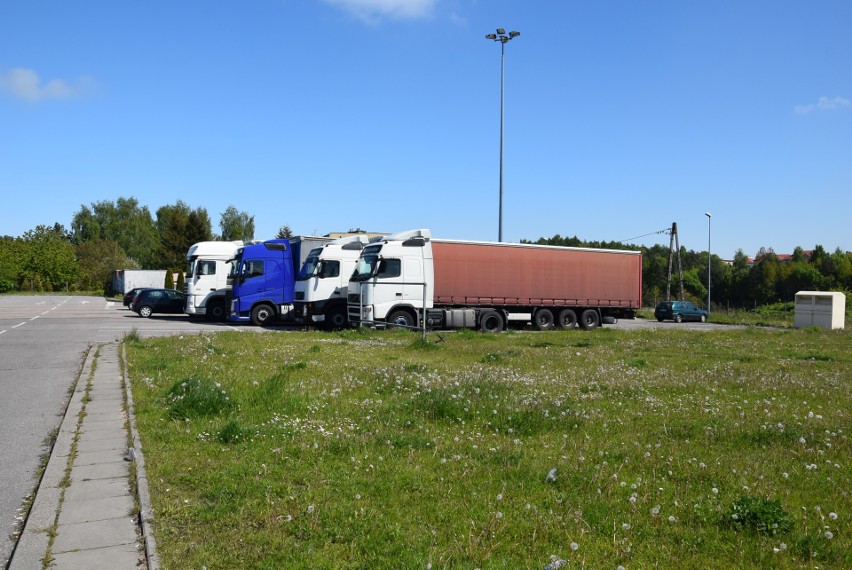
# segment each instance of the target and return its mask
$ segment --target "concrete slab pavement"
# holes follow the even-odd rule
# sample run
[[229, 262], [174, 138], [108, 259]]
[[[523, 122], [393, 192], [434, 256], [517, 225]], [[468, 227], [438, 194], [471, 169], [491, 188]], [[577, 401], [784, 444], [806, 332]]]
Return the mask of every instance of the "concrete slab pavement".
[[[119, 358], [119, 343], [112, 342], [91, 349], [78, 379], [24, 528], [9, 565], [9, 570], [28, 570], [45, 567], [58, 570], [97, 569], [124, 570], [155, 569], [159, 567], [150, 522], [152, 512], [148, 498], [144, 463], [132, 415], [132, 396], [123, 379]], [[136, 476], [137, 486], [131, 485], [131, 469]]]

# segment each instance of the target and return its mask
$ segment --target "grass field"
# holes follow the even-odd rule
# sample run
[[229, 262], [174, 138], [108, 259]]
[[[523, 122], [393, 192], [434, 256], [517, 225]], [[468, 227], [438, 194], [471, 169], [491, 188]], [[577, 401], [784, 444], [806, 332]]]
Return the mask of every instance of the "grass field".
[[395, 331], [293, 332], [262, 334], [225, 333], [153, 339], [127, 338], [127, 358], [155, 514], [155, 530], [163, 568], [650, 568], [852, 568], [852, 451], [848, 438], [852, 423], [852, 335], [845, 331], [748, 329], [725, 331], [642, 331], [450, 333], [423, 342], [418, 335]]

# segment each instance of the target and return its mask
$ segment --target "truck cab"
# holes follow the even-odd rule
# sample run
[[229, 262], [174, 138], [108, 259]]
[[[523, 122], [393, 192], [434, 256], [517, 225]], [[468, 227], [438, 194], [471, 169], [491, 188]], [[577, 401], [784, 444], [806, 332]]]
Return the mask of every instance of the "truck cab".
[[425, 229], [418, 229], [391, 235], [366, 246], [362, 251], [350, 280], [348, 290], [348, 302], [349, 320], [354, 324], [370, 324], [392, 323], [403, 327], [416, 327], [422, 310], [431, 308], [433, 284], [431, 232]]
[[256, 325], [265, 325], [277, 319], [286, 318], [292, 308], [294, 275], [294, 269], [291, 245], [288, 239], [276, 239], [243, 247], [238, 250], [229, 281], [231, 287], [229, 320], [236, 322], [250, 322]]
[[227, 316], [228, 277], [231, 270], [231, 262], [239, 249], [245, 245], [243, 241], [207, 241], [196, 243], [189, 248], [187, 255], [187, 265], [185, 289], [186, 299], [184, 311], [188, 316], [202, 316], [212, 320], [225, 320]]
[[296, 278], [294, 293], [294, 321], [310, 325], [315, 324], [331, 329], [339, 329], [348, 324], [347, 309], [348, 282], [362, 250], [368, 243], [368, 237], [361, 235], [354, 235], [334, 240], [310, 251]]

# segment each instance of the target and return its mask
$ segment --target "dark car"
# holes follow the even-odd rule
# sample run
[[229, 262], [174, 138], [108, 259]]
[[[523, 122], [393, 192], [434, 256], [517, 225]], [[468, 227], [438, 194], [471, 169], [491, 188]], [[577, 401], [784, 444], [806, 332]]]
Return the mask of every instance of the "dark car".
[[143, 289], [137, 293], [130, 305], [130, 309], [137, 313], [142, 317], [149, 317], [154, 313], [184, 313], [185, 296], [182, 292], [172, 289]]
[[123, 306], [129, 307], [131, 303], [134, 298], [139, 292], [146, 288], [133, 288], [124, 294], [123, 299]]
[[700, 309], [690, 302], [680, 301], [668, 301], [660, 303], [656, 306], [654, 314], [656, 319], [661, 322], [666, 319], [673, 320], [679, 323], [683, 321], [694, 321], [705, 322], [708, 315], [707, 311]]

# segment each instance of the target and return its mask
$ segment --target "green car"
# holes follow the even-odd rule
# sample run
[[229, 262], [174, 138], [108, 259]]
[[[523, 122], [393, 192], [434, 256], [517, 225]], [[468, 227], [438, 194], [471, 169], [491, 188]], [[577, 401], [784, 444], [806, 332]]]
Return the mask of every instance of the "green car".
[[654, 314], [656, 319], [661, 322], [666, 319], [675, 321], [679, 323], [685, 321], [692, 321], [705, 322], [708, 315], [707, 311], [696, 307], [693, 303], [682, 301], [668, 301], [660, 303], [656, 306]]

